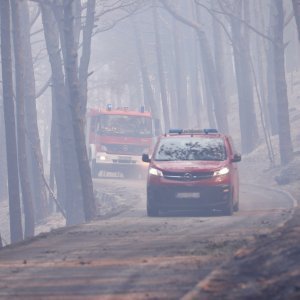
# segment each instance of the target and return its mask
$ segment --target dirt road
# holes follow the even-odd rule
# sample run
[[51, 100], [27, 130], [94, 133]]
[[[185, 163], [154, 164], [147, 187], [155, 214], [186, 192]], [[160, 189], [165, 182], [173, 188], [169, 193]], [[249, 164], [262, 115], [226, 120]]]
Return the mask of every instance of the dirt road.
[[104, 194], [100, 208], [107, 213], [101, 213], [98, 220], [89, 224], [59, 230], [38, 237], [31, 241], [8, 247], [0, 251], [0, 299], [148, 299], [180, 299], [190, 291], [197, 283], [208, 275], [212, 269], [230, 257], [236, 250], [245, 245], [255, 235], [264, 235], [289, 218], [293, 210], [293, 202], [284, 194], [250, 185], [241, 184], [240, 211], [231, 217], [214, 215], [200, 216], [179, 214], [175, 215], [164, 215], [158, 218], [150, 218], [146, 216], [145, 205], [145, 181], [127, 181], [115, 179], [97, 179], [94, 186]]

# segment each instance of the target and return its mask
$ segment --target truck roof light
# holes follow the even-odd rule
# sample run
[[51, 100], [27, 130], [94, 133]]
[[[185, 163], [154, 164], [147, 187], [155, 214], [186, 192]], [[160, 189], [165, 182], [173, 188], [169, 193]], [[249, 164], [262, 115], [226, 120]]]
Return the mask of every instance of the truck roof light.
[[145, 111], [145, 106], [141, 106], [140, 111], [142, 113], [146, 112]]
[[181, 134], [183, 131], [183, 129], [169, 129], [169, 133], [172, 134]]
[[106, 105], [108, 106], [106, 107], [108, 111], [111, 111], [112, 109], [112, 104], [111, 103]]

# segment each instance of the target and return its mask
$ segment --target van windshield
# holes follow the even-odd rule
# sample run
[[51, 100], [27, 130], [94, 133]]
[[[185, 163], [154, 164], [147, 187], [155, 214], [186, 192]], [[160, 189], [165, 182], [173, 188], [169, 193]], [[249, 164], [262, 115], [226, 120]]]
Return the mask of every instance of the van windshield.
[[172, 138], [172, 137], [163, 139], [159, 143], [156, 153], [154, 155], [154, 160], [159, 161], [186, 161], [184, 160], [193, 161], [221, 161], [226, 160], [227, 156], [225, 147], [223, 139], [219, 138], [192, 137]]

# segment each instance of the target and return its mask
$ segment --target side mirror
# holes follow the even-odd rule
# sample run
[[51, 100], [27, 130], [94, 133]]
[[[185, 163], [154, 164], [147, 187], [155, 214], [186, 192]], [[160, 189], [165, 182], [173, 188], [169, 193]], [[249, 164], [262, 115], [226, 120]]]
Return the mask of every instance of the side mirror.
[[149, 163], [150, 161], [149, 155], [144, 153], [143, 155], [142, 153], [142, 161], [145, 162]]
[[232, 157], [231, 162], [240, 162], [241, 160], [241, 154], [236, 153], [235, 155], [234, 153], [233, 159]]

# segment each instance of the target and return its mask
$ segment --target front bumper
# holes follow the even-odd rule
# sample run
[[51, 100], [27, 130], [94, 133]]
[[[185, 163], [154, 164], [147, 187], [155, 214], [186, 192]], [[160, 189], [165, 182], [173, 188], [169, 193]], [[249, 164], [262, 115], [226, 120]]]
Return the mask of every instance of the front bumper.
[[231, 193], [231, 189], [229, 185], [225, 184], [210, 186], [200, 186], [202, 185], [188, 187], [180, 186], [164, 187], [166, 186], [147, 186], [147, 193], [148, 205], [161, 209], [174, 210], [198, 210], [206, 208], [217, 209], [222, 207], [227, 204], [230, 199]]
[[143, 162], [141, 159], [141, 156], [131, 155], [122, 155], [110, 154], [99, 152], [96, 157], [96, 161], [95, 161], [97, 168], [101, 169], [102, 170], [112, 171], [121, 170], [125, 170], [129, 168], [147, 168], [148, 164]]

